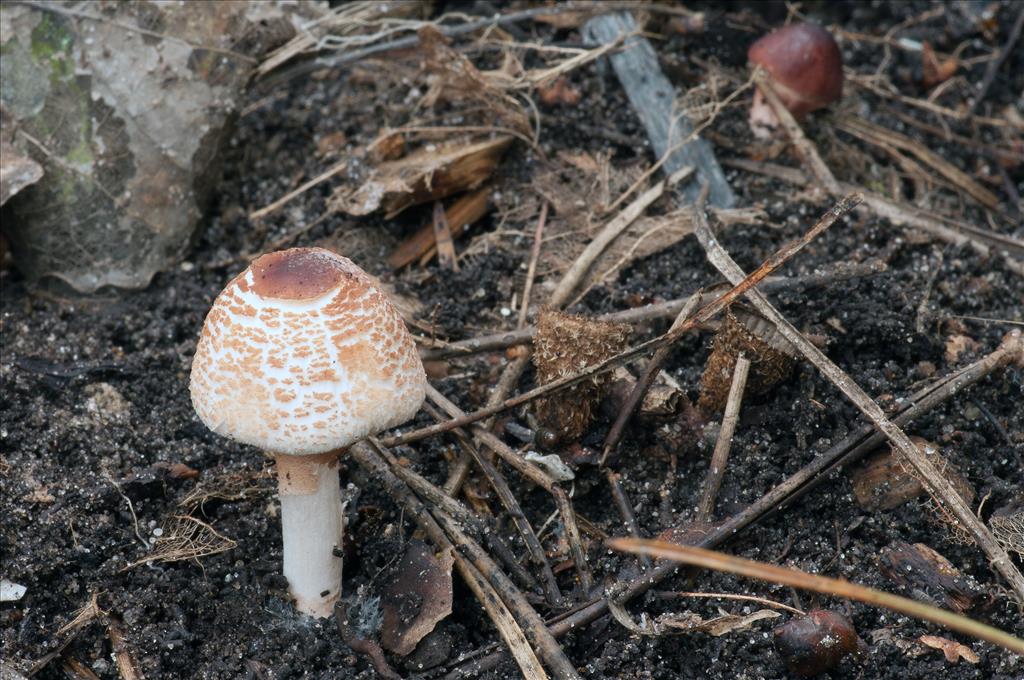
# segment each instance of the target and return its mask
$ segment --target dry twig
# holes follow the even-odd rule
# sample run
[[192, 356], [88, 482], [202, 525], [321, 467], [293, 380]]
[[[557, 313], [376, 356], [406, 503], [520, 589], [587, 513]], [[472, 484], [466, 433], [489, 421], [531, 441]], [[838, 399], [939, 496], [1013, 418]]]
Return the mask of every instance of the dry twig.
[[[548, 632], [540, 618], [507, 577], [497, 567], [482, 548], [461, 529], [451, 516], [435, 507], [428, 510], [393, 472], [394, 462], [387, 450], [363, 441], [351, 447], [350, 452], [357, 462], [383, 481], [391, 495], [409, 511], [420, 526], [437, 546], [453, 549], [460, 572], [473, 589], [475, 583], [479, 589], [478, 598], [490, 612], [490, 605], [503, 601], [502, 610], [515, 617], [511, 621], [518, 636], [504, 637], [526, 677], [546, 677], [525, 637], [538, 651], [556, 677], [575, 680], [579, 676], [552, 635]], [[512, 632], [502, 628], [496, 620], [504, 636]], [[483, 587], [485, 583], [490, 586], [488, 594]]]
[[[504, 477], [492, 463], [479, 453], [478, 449], [470, 442], [463, 437], [466, 450], [487, 478], [511, 520], [518, 530], [536, 567], [540, 570], [546, 596], [553, 607], [561, 605], [562, 597], [550, 565], [535, 533], [520, 505]], [[427, 397], [443, 410], [451, 412], [458, 408], [428, 383], [427, 388]], [[461, 430], [454, 430], [457, 436], [462, 434]], [[553, 485], [552, 489], [558, 488]]]
[[[775, 324], [781, 334], [858, 408], [896, 447], [907, 459], [932, 497], [954, 516], [988, 556], [995, 570], [1003, 576], [1015, 594], [1018, 602], [1024, 605], [1024, 578], [1003, 548], [950, 483], [911, 441], [899, 426], [892, 422], [864, 390], [789, 323], [759, 291], [751, 290], [745, 294], [762, 315]], [[696, 235], [707, 253], [709, 260], [734, 286], [745, 279], [745, 275], [715, 238], [705, 220], [698, 223]]]
[[741, 354], [736, 360], [732, 381], [721, 426], [713, 453], [701, 498], [698, 504], [696, 519], [698, 523], [707, 522], [712, 518], [715, 502], [727, 464], [748, 374], [752, 362]]
[[463, 427], [559, 390], [564, 389], [597, 375], [607, 372], [632, 361], [638, 357], [673, 343], [690, 331], [715, 316], [739, 297], [754, 287], [835, 222], [859, 203], [860, 198], [854, 194], [841, 200], [831, 209], [802, 237], [782, 247], [744, 280], [715, 300], [711, 301], [690, 317], [663, 335], [644, 342], [606, 360], [592, 365], [576, 373], [553, 381], [508, 399], [446, 422], [416, 430], [384, 440], [385, 445], [393, 446], [418, 440], [459, 427]]
[[1018, 654], [1024, 654], [1024, 641], [1005, 632], [969, 618], [916, 601], [840, 580], [816, 575], [690, 546], [682, 546], [664, 542], [622, 538], [609, 540], [608, 545], [613, 549], [642, 554], [724, 572], [731, 573], [839, 597], [843, 597], [886, 608], [921, 620], [933, 622], [948, 628], [992, 643]]
[[[779, 511], [807, 493], [829, 477], [833, 471], [853, 463], [877, 448], [886, 438], [872, 426], [866, 423], [776, 486], [742, 511], [715, 526], [694, 542], [697, 546], [707, 548], [715, 547], [736, 536], [745, 528], [774, 512]], [[997, 349], [979, 360], [942, 378], [901, 400], [904, 407], [892, 419], [902, 426], [927, 413], [992, 373], [1010, 364], [1024, 362], [1024, 345], [1019, 334], [1011, 333]], [[576, 630], [606, 614], [608, 602], [614, 600], [625, 602], [641, 594], [675, 573], [677, 566], [662, 561], [652, 569], [629, 581], [618, 583], [606, 590], [605, 595], [560, 616], [548, 625], [553, 635], [560, 636]], [[462, 677], [494, 667], [502, 658], [502, 653], [496, 653], [472, 663], [471, 668], [461, 668], [449, 674], [449, 678]]]
[[[887, 264], [879, 259], [862, 263], [838, 263], [828, 269], [815, 274], [793, 277], [769, 277], [760, 284], [762, 290], [769, 293], [804, 288], [820, 287], [835, 282], [865, 276], [871, 276], [886, 271]], [[528, 326], [521, 329], [486, 335], [446, 344], [442, 347], [421, 349], [421, 356], [424, 361], [463, 357], [483, 352], [503, 350], [512, 346], [531, 343], [536, 332], [536, 327]], [[619, 323], [635, 323], [664, 318], [675, 318], [693, 296], [693, 295], [593, 317], [598, 320]], [[714, 299], [725, 293], [727, 289], [705, 289], [703, 295], [709, 299]]]

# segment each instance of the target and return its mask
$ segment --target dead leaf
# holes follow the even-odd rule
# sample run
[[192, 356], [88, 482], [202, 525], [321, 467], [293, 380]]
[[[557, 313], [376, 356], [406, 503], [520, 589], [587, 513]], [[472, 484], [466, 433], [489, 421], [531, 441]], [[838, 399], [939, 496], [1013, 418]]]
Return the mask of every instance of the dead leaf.
[[953, 364], [957, 363], [961, 355], [966, 351], [975, 352], [979, 349], [979, 343], [966, 335], [956, 334], [947, 338], [945, 346], [945, 358], [948, 363]]
[[[457, 238], [471, 225], [484, 216], [489, 211], [491, 188], [486, 186], [461, 196], [446, 209], [445, 214], [452, 237]], [[397, 269], [419, 260], [422, 266], [435, 256], [436, 250], [434, 227], [432, 221], [424, 225], [411, 236], [401, 242], [388, 258], [388, 264]]]
[[566, 29], [579, 28], [588, 19], [592, 16], [593, 12], [583, 11], [576, 12], [568, 11], [558, 13], [535, 15], [533, 18], [534, 22], [543, 23], [558, 29]]
[[0, 148], [0, 205], [5, 204], [12, 196], [41, 179], [43, 175], [43, 168], [29, 157], [21, 155], [12, 145], [2, 144]]
[[572, 87], [564, 76], [560, 76], [549, 84], [540, 86], [538, 90], [539, 97], [542, 103], [549, 106], [560, 105], [573, 106], [579, 103], [582, 99], [582, 95], [578, 89]]
[[978, 655], [969, 647], [960, 643], [942, 637], [929, 635], [922, 635], [917, 640], [927, 646], [942, 651], [947, 661], [952, 664], [956, 664], [961, 659], [973, 664], [979, 663], [980, 659]]
[[597, 175], [601, 170], [601, 165], [592, 155], [585, 151], [574, 152], [568, 151], [559, 151], [557, 155], [559, 159], [585, 173], [590, 173]]
[[382, 601], [383, 618], [380, 642], [382, 647], [398, 655], [405, 656], [412, 652], [421, 639], [433, 630], [437, 623], [451, 614], [453, 598], [452, 581], [453, 554], [449, 549], [437, 555], [423, 542], [412, 540], [398, 566], [391, 581], [384, 591]]
[[928, 41], [924, 41], [922, 48], [922, 83], [927, 90], [945, 81], [952, 77], [959, 67], [959, 60], [954, 56], [944, 60], [940, 61], [931, 45]]
[[777, 618], [781, 616], [778, 612], [768, 609], [763, 609], [744, 616], [726, 613], [720, 609], [720, 616], [706, 620], [699, 616], [690, 612], [679, 615], [672, 614], [660, 616], [657, 620], [657, 625], [684, 633], [706, 633], [716, 637], [735, 632], [740, 632], [747, 629], [754, 623], [760, 620]]
[[463, 140], [440, 145], [428, 144], [403, 158], [379, 164], [364, 183], [354, 191], [340, 189], [330, 198], [330, 208], [353, 215], [366, 215], [383, 208], [389, 218], [410, 206], [440, 199], [461, 191], [478, 187], [491, 176], [495, 167], [512, 140], [510, 136], [498, 136], [480, 141]]

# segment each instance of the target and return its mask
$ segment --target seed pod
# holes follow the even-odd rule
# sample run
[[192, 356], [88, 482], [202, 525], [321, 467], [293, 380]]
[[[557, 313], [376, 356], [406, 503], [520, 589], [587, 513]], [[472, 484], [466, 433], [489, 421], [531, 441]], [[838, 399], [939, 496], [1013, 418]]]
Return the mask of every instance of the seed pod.
[[705, 414], [722, 410], [727, 400], [737, 356], [742, 353], [752, 364], [745, 392], [752, 395], [764, 394], [790, 375], [796, 351], [769, 321], [757, 315], [740, 310], [731, 310], [713, 339], [713, 350], [707, 361], [701, 380], [698, 406]]
[[[631, 328], [628, 324], [617, 324], [564, 314], [556, 311], [542, 310], [539, 316], [537, 333], [535, 337], [533, 361], [537, 369], [538, 384], [544, 384], [579, 371], [612, 357], [626, 348]], [[536, 416], [543, 426], [552, 430], [562, 444], [579, 439], [590, 423], [593, 412], [603, 397], [608, 384], [608, 373], [588, 379], [537, 403]]]
[[836, 667], [847, 654], [865, 651], [867, 645], [859, 638], [851, 621], [845, 615], [825, 610], [812, 610], [807, 616], [795, 618], [773, 630], [776, 649], [792, 673], [807, 677], [817, 675]]

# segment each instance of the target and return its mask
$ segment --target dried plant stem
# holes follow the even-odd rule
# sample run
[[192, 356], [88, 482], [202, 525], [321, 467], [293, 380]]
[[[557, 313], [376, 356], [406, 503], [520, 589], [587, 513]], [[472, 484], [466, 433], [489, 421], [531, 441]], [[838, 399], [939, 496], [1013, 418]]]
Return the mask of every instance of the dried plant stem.
[[[1018, 603], [1024, 605], [1024, 578], [1009, 556], [990, 531], [978, 518], [945, 476], [933, 466], [924, 453], [914, 445], [900, 427], [891, 421], [863, 389], [790, 324], [760, 292], [751, 289], [746, 295], [760, 313], [775, 324], [780, 333], [831, 382], [886, 436], [908, 461], [930, 495], [958, 520], [964, 530], [968, 532], [988, 557], [996, 571], [1003, 576], [1015, 594]], [[698, 214], [695, 234], [707, 253], [709, 261], [734, 285], [746, 279], [745, 275], [715, 238], [703, 214]]]
[[566, 534], [567, 541], [569, 545], [571, 555], [574, 561], [584, 599], [588, 597], [593, 586], [593, 579], [585, 552], [576, 520], [575, 513], [571, 500], [565, 490], [560, 487], [555, 487], [554, 497]]
[[[851, 464], [877, 448], [886, 438], [866, 423], [769, 491], [748, 507], [712, 528], [695, 543], [704, 548], [716, 547], [739, 534], [743, 529], [800, 498], [828, 478], [833, 470]], [[938, 380], [903, 399], [904, 409], [892, 419], [902, 426], [925, 414], [987, 376], [1011, 363], [1024, 361], [1024, 344], [1012, 332], [997, 349], [979, 360]], [[663, 561], [635, 579], [618, 583], [607, 590], [604, 596], [561, 615], [549, 624], [549, 630], [557, 637], [578, 629], [606, 614], [608, 600], [628, 601], [675, 573], [677, 566]], [[448, 674], [449, 678], [461, 677], [495, 667], [504, 656], [498, 652], [474, 662], [468, 669], [459, 668]]]
[[655, 201], [662, 196], [665, 190], [673, 186], [693, 173], [693, 167], [684, 167], [665, 180], [660, 181], [639, 196], [605, 225], [576, 259], [562, 278], [547, 303], [551, 308], [560, 309], [570, 298], [573, 292], [589, 271], [592, 265], [608, 246], [632, 224]]
[[131, 653], [129, 645], [119, 621], [112, 616], [108, 618], [107, 631], [118, 672], [122, 680], [144, 680], [145, 677], [139, 669]]
[[549, 208], [549, 204], [545, 199], [542, 203], [541, 212], [536, 224], [533, 244], [521, 301], [520, 312], [518, 317], [517, 328], [521, 328], [525, 326], [529, 310], [530, 299], [543, 239], [543, 234], [546, 223]]
[[[350, 454], [372, 474], [383, 481], [389, 493], [410, 512], [419, 525], [435, 544], [443, 548], [452, 547], [460, 572], [472, 588], [479, 588], [478, 599], [489, 612], [498, 604], [503, 612], [501, 622], [495, 621], [526, 677], [547, 678], [546, 673], [540, 666], [532, 648], [536, 648], [555, 677], [567, 680], [574, 680], [580, 677], [554, 638], [548, 631], [537, 613], [481, 547], [463, 531], [450, 515], [435, 507], [428, 510], [409, 488], [393, 473], [396, 463], [387, 449], [361, 441], [350, 448]], [[516, 635], [504, 636], [519, 631]]]
[[463, 556], [423, 504], [394, 473], [369, 443], [361, 442], [349, 448], [349, 455], [369, 472], [383, 482], [388, 493], [409, 512], [413, 519], [437, 547], [452, 550], [457, 569], [491, 619], [523, 673], [529, 677], [535, 673], [540, 678], [547, 678], [546, 673], [516, 620], [495, 590], [469, 559]]
[[754, 596], [730, 593], [710, 592], [675, 591], [658, 591], [651, 594], [661, 599], [680, 598], [698, 598], [723, 599], [740, 601], [755, 602], [766, 605], [770, 607], [784, 610], [801, 616], [807, 614], [804, 611], [770, 599]]
[[[661, 367], [671, 350], [671, 346], [667, 345], [658, 349], [647, 364], [643, 373], [624, 403], [606, 437], [599, 463], [603, 467], [609, 456], [616, 450], [627, 423], [658, 375]], [[697, 290], [690, 298], [679, 313], [672, 325], [672, 330], [681, 325], [699, 304], [701, 300], [701, 291]], [[694, 211], [703, 211], [709, 192], [709, 184], [703, 183], [694, 205]]]
[[996, 75], [1009, 56], [1013, 53], [1014, 47], [1019, 38], [1024, 27], [1024, 7], [1019, 11], [1006, 43], [1000, 51], [998, 58], [989, 62], [976, 95], [966, 111], [972, 115], [986, 95], [994, 80]]
[[348, 167], [348, 161], [346, 160], [333, 165], [322, 173], [315, 177], [268, 205], [249, 214], [249, 219], [253, 221], [259, 220], [271, 213], [276, 211], [295, 198], [301, 195], [321, 183], [343, 172]]
[[[776, 276], [765, 279], [759, 286], [763, 291], [772, 293], [803, 288], [821, 287], [836, 282], [866, 276], [871, 276], [886, 271], [887, 265], [883, 260], [873, 260], [862, 263], [838, 263], [819, 273], [795, 277]], [[531, 343], [536, 332], [536, 326], [527, 326], [520, 329], [481, 336], [447, 344], [442, 347], [421, 349], [421, 357], [424, 361], [463, 357], [483, 352], [503, 350], [512, 346]], [[677, 317], [679, 312], [692, 297], [688, 296], [635, 308], [605, 314], [593, 317], [598, 320], [620, 323], [635, 323], [657, 319]], [[710, 300], [719, 297], [725, 290], [705, 290], [704, 296]]]
[[[435, 505], [458, 521], [479, 540], [483, 541], [508, 569], [512, 576], [520, 581], [529, 591], [540, 591], [536, 580], [520, 564], [516, 557], [497, 531], [442, 489], [429, 483], [425, 479], [402, 466], [397, 466], [392, 471], [427, 503]], [[455, 437], [464, 436], [460, 431], [455, 431]], [[424, 405], [429, 411], [430, 405]]]
[[842, 193], [838, 182], [831, 171], [821, 158], [814, 144], [807, 138], [802, 129], [788, 109], [782, 103], [772, 87], [770, 77], [759, 68], [754, 76], [755, 82], [793, 143], [804, 163], [820, 184], [829, 194], [836, 196]]
[[723, 479], [728, 460], [745, 388], [748, 374], [751, 364], [750, 360], [741, 354], [737, 357], [730, 389], [720, 430], [717, 438], [704, 488], [698, 507], [696, 518], [697, 522], [706, 522], [712, 519], [715, 501]]
[[463, 427], [559, 390], [565, 389], [596, 375], [610, 371], [643, 355], [673, 343], [698, 326], [715, 316], [739, 297], [751, 289], [859, 203], [859, 195], [850, 195], [841, 200], [831, 209], [806, 233], [795, 241], [783, 246], [748, 277], [718, 298], [708, 303], [685, 321], [675, 326], [665, 334], [635, 346], [606, 360], [590, 366], [576, 373], [555, 380], [497, 404], [491, 405], [460, 417], [383, 440], [384, 445], [393, 446], [419, 440], [459, 427]]
[[913, 600], [851, 583], [847, 581], [809, 574], [805, 572], [728, 555], [710, 550], [657, 541], [623, 538], [610, 540], [607, 545], [613, 549], [651, 556], [724, 572], [854, 600], [881, 607], [922, 620], [936, 623], [950, 629], [1000, 646], [1017, 654], [1024, 654], [1024, 641], [1005, 632], [969, 618]]
[[[534, 564], [540, 571], [546, 597], [553, 608], [561, 606], [563, 598], [552, 570], [544, 551], [535, 533], [519, 503], [502, 474], [465, 436], [461, 430], [454, 430], [455, 435], [463, 441], [467, 452], [479, 467], [496, 493], [508, 516], [516, 527], [527, 549]], [[457, 408], [453, 404], [429, 384], [427, 390], [428, 398], [444, 410]], [[437, 413], [438, 420], [443, 419], [443, 414]]]
[[442, 201], [435, 201], [432, 214], [433, 230], [438, 261], [441, 267], [455, 272], [459, 269], [451, 230]]
[[[621, 476], [610, 468], [606, 468], [605, 472], [613, 500], [627, 530], [632, 537], [640, 538], [639, 526], [633, 508], [621, 484]], [[650, 568], [650, 560], [644, 556], [641, 561], [645, 569]]]

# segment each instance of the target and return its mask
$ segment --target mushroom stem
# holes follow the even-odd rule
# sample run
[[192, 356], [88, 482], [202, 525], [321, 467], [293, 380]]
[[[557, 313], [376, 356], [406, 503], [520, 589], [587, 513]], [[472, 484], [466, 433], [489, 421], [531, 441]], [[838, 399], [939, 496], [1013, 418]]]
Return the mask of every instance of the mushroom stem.
[[332, 615], [334, 605], [340, 594], [342, 575], [342, 558], [335, 554], [335, 548], [340, 554], [343, 538], [343, 524], [338, 465], [339, 451], [316, 455], [275, 455], [278, 477], [283, 539], [283, 573], [289, 584], [289, 591], [299, 612], [323, 619]]

